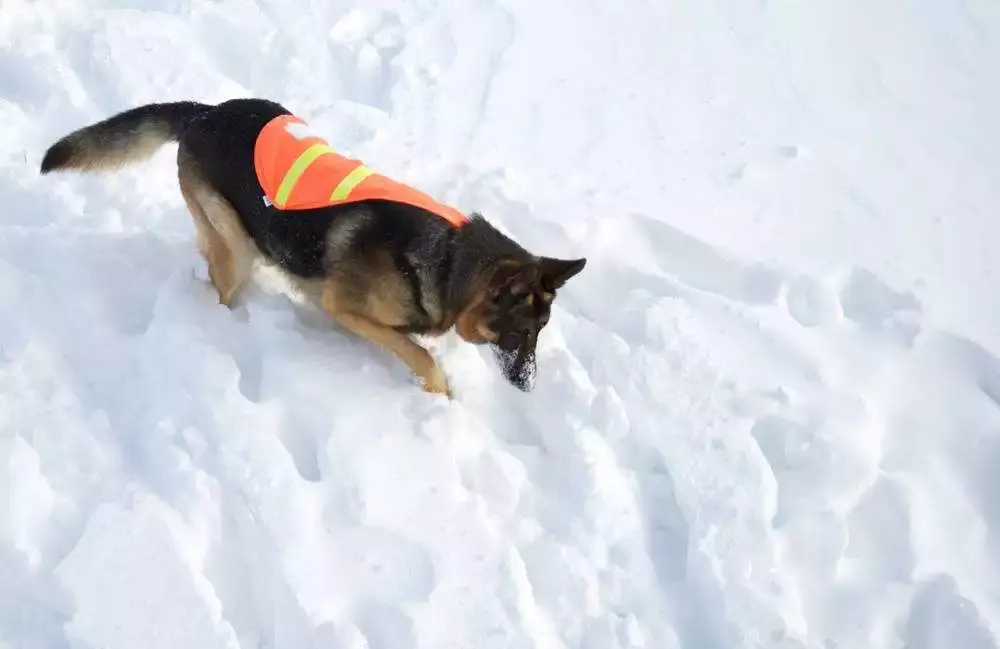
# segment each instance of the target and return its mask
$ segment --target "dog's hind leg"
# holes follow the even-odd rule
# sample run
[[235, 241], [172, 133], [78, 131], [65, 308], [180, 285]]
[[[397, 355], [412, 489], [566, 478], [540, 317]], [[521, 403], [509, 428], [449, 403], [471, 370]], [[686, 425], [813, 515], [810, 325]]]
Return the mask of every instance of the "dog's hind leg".
[[257, 254], [254, 245], [240, 223], [237, 213], [230, 203], [213, 189], [201, 176], [181, 151], [178, 158], [180, 188], [197, 230], [199, 250], [207, 262], [210, 278], [219, 295], [219, 302], [229, 307], [236, 293], [252, 274], [254, 260]]

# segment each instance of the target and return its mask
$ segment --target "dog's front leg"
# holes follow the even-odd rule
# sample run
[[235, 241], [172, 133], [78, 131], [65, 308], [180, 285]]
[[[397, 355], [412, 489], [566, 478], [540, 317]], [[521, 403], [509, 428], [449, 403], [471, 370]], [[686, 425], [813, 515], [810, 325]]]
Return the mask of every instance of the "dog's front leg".
[[451, 396], [447, 378], [428, 351], [403, 334], [383, 325], [374, 322], [362, 316], [342, 312], [331, 315], [346, 329], [390, 351], [402, 360], [421, 381], [424, 391]]
[[366, 317], [337, 309], [336, 302], [330, 292], [323, 292], [322, 309], [349, 331], [376, 344], [392, 353], [402, 360], [421, 381], [423, 389], [428, 392], [452, 396], [446, 376], [428, 351], [403, 334], [389, 327], [376, 322]]

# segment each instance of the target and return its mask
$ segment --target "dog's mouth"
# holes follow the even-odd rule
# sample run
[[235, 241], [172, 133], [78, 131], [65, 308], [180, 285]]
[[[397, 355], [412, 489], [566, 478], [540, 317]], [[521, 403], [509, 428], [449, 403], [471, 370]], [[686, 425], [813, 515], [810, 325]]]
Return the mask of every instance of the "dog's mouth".
[[496, 345], [492, 345], [493, 352], [501, 368], [502, 373], [506, 380], [522, 391], [527, 392], [533, 390], [537, 371], [534, 349], [515, 348], [506, 350]]

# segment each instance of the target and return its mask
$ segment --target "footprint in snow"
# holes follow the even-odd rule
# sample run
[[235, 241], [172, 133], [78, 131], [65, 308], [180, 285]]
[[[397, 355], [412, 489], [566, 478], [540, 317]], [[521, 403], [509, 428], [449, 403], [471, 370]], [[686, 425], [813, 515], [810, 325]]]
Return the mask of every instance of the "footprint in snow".
[[397, 606], [388, 605], [375, 601], [369, 601], [361, 606], [355, 617], [355, 623], [367, 642], [368, 649], [408, 649], [416, 646], [412, 619]]
[[998, 649], [997, 638], [990, 632], [987, 621], [983, 619], [975, 604], [963, 596], [953, 578], [941, 575], [932, 578], [921, 584], [911, 604], [908, 617], [902, 632], [904, 646], [909, 649]]
[[659, 220], [643, 216], [634, 216], [630, 225], [634, 241], [645, 241], [650, 256], [663, 274], [676, 277], [685, 286], [751, 305], [772, 303], [779, 297], [783, 279], [779, 273], [761, 264], [746, 264], [726, 254], [722, 251]]
[[800, 276], [790, 281], [787, 287], [785, 298], [786, 307], [790, 316], [803, 327], [810, 328], [828, 325], [837, 321], [841, 315], [841, 305], [836, 291], [815, 278], [804, 276]]
[[907, 495], [899, 483], [886, 475], [880, 475], [847, 516], [848, 543], [844, 551], [844, 557], [851, 565], [852, 573], [868, 579], [887, 582], [906, 582], [910, 580], [916, 563], [912, 537], [912, 527]]
[[864, 269], [857, 268], [852, 270], [840, 291], [840, 303], [845, 318], [854, 322], [864, 331], [881, 335], [886, 335], [903, 345], [910, 346], [920, 331], [919, 319], [922, 309], [920, 302], [914, 294], [893, 289], [871, 272]]
[[804, 151], [801, 147], [794, 145], [780, 145], [766, 152], [753, 161], [743, 162], [731, 166], [725, 174], [725, 180], [730, 184], [749, 182], [758, 182], [775, 179], [785, 166], [803, 157]]
[[391, 107], [391, 91], [396, 82], [396, 76], [390, 63], [402, 48], [404, 42], [402, 25], [398, 16], [393, 12], [357, 9], [348, 12], [341, 17], [329, 32], [330, 46], [333, 59], [352, 63], [340, 66], [339, 70], [343, 87], [343, 98], [386, 111]]

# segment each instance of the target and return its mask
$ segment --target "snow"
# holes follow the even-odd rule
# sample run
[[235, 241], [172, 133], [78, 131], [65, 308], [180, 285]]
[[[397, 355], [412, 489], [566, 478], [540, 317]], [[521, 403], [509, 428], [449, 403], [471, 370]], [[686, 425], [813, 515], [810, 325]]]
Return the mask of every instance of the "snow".
[[[700, 0], [424, 0], [420, 2], [337, 0], [4, 0], [0, 17], [0, 192], [0, 552], [0, 648], [294, 648], [998, 649], [1000, 632], [1000, 309], [996, 309], [1000, 231], [1000, 90], [991, 61], [1000, 60], [1000, 6], [987, 0], [807, 3], [725, 3]], [[434, 348], [457, 393], [453, 402], [423, 394], [402, 366], [334, 327], [266, 270], [232, 312], [216, 303], [177, 187], [171, 146], [143, 165], [108, 176], [38, 176], [44, 148], [68, 131], [142, 102], [188, 99], [213, 102], [247, 94], [280, 100], [345, 150], [466, 210], [476, 209], [540, 254], [588, 257], [588, 267], [562, 291], [540, 345], [538, 387], [527, 395], [503, 383], [489, 354], [446, 337]]]

